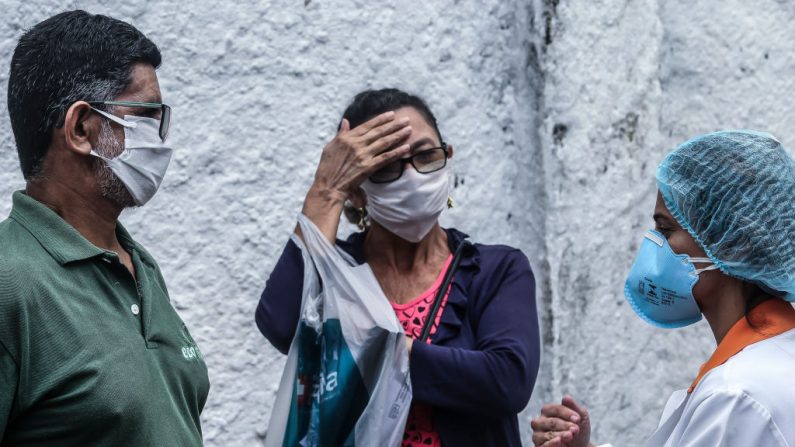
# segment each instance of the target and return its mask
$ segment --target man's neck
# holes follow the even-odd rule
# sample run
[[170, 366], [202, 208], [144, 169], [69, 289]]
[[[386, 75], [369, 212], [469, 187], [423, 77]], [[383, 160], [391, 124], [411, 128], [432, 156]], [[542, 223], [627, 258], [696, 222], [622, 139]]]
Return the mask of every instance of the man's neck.
[[26, 194], [50, 208], [61, 217], [91, 243], [100, 248], [116, 252], [122, 249], [116, 236], [116, 224], [122, 208], [115, 203], [94, 193], [88, 193], [52, 178], [44, 182], [28, 182], [26, 189]]
[[374, 222], [365, 239], [364, 246], [366, 259], [368, 263], [376, 262], [384, 264], [397, 271], [408, 272], [417, 266], [426, 264], [441, 256], [446, 257], [449, 253], [446, 232], [437, 224], [419, 243], [414, 243], [404, 240]]

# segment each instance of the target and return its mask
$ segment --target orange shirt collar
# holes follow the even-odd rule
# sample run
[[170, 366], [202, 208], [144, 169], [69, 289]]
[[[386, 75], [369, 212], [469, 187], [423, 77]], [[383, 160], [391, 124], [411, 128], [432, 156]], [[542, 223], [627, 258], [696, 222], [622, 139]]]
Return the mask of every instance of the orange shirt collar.
[[[769, 299], [756, 306], [747, 317], [742, 318], [733, 325], [716, 349], [709, 360], [701, 368], [698, 375], [689, 388], [688, 393], [692, 392], [704, 375], [712, 369], [723, 364], [730, 358], [751, 344], [776, 336], [795, 328], [795, 310], [791, 304], [780, 299]], [[754, 327], [749, 324], [749, 320], [753, 323]]]

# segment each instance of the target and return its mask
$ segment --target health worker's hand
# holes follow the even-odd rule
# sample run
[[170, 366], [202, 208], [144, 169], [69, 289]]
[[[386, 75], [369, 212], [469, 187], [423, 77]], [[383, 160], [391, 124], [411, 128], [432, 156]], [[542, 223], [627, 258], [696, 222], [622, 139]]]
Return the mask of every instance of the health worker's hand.
[[587, 409], [579, 404], [570, 396], [565, 396], [559, 404], [547, 404], [543, 406], [539, 417], [532, 420], [531, 425], [533, 432], [532, 440], [536, 447], [591, 447], [590, 440], [590, 421]]

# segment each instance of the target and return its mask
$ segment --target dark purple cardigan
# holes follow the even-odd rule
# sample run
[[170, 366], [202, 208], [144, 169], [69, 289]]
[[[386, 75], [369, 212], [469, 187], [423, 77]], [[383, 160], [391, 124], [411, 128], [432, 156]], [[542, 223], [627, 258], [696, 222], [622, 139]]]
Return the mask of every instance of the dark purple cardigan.
[[[410, 356], [411, 377], [414, 399], [432, 406], [434, 425], [446, 447], [506, 447], [521, 446], [517, 414], [526, 406], [534, 386], [539, 366], [540, 352], [539, 331], [535, 297], [535, 280], [527, 258], [520, 250], [506, 246], [474, 244], [474, 249], [463, 257], [437, 331], [433, 337], [431, 345], [415, 343]], [[303, 259], [297, 244], [289, 241], [267, 282], [256, 311], [256, 322], [263, 335], [282, 353], [287, 353], [298, 324], [303, 282]], [[362, 264], [364, 233], [355, 233], [346, 241], [338, 241], [338, 245]], [[451, 253], [455, 251], [466, 235], [454, 229], [447, 229]]]

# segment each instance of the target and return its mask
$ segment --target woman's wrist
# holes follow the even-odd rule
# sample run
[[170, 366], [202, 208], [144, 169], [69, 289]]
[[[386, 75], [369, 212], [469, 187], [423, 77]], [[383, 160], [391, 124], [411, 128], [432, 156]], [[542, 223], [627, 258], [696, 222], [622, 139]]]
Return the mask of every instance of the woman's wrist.
[[[308, 192], [304, 202], [302, 213], [311, 220], [331, 243], [335, 243], [337, 231], [346, 196], [341, 192], [317, 187], [313, 185]], [[298, 227], [296, 233], [301, 237], [303, 237]]]
[[327, 207], [331, 207], [331, 208], [339, 206], [341, 209], [348, 195], [341, 191], [315, 184], [313, 184], [307, 193], [304, 204], [306, 209], [308, 204], [312, 206]]

